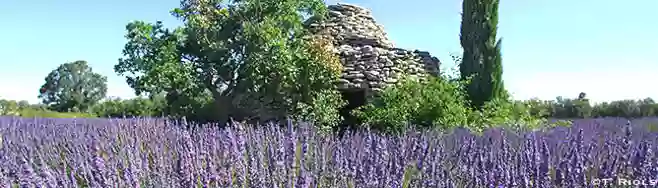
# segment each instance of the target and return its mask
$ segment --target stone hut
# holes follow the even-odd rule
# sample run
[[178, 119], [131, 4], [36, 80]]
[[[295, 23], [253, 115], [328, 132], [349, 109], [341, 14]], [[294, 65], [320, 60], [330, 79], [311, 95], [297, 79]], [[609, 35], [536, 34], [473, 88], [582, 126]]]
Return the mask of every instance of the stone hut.
[[428, 52], [416, 50], [412, 51], [398, 48], [389, 40], [382, 26], [376, 23], [369, 10], [355, 5], [346, 4], [328, 5], [329, 17], [324, 23], [313, 23], [308, 26], [312, 32], [332, 42], [334, 46], [334, 52], [338, 54], [343, 65], [343, 71], [339, 86], [340, 90], [357, 90], [378, 91], [390, 84], [396, 83], [402, 74], [416, 76], [420, 78], [430, 75], [438, 75], [440, 61], [436, 58], [431, 56]]
[[341, 3], [328, 6], [329, 18], [323, 22], [309, 23], [308, 27], [314, 34], [332, 42], [334, 53], [338, 54], [343, 65], [342, 77], [338, 84], [343, 96], [350, 104], [347, 108], [352, 108], [364, 104], [367, 97], [378, 92], [389, 85], [397, 83], [401, 75], [415, 76], [421, 79], [429, 75], [439, 75], [439, 60], [427, 52], [416, 50], [412, 51], [398, 48], [388, 39], [383, 27], [375, 22], [370, 10], [354, 5]]

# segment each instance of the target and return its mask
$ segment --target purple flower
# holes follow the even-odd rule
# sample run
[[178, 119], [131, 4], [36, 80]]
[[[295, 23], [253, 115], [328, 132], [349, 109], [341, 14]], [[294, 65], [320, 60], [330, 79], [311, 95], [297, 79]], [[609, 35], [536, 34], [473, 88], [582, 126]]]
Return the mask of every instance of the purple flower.
[[22, 157], [21, 157], [17, 160], [19, 161], [20, 169], [21, 170], [19, 176], [18, 175], [19, 185], [21, 187], [26, 187], [39, 186], [36, 184], [40, 184], [40, 181], [34, 171], [32, 165], [29, 161]]

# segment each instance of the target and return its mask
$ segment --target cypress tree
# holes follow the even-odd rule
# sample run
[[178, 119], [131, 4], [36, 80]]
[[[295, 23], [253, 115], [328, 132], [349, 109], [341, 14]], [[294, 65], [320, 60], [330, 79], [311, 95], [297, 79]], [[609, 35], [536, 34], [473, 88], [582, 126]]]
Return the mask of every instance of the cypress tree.
[[498, 19], [498, 8], [499, 0], [464, 0], [462, 6], [463, 9], [462, 16], [460, 39], [463, 50], [462, 61], [460, 65], [460, 74], [462, 79], [471, 78], [471, 82], [466, 87], [468, 98], [474, 107], [481, 107], [488, 101], [501, 97], [506, 97], [506, 93], [504, 87], [502, 79], [502, 70], [501, 41], [496, 39]]

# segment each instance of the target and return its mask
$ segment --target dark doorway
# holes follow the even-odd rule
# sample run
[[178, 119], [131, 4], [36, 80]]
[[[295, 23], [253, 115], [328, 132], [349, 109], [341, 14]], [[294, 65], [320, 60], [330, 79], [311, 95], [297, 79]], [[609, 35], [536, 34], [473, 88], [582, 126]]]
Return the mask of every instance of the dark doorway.
[[353, 110], [366, 104], [366, 94], [365, 90], [353, 90], [341, 91], [342, 98], [347, 102], [347, 105], [340, 109], [340, 114], [344, 119], [341, 125], [341, 130], [339, 130], [339, 135], [342, 135], [345, 130], [350, 129], [354, 129], [357, 125], [361, 123], [361, 121], [350, 113]]

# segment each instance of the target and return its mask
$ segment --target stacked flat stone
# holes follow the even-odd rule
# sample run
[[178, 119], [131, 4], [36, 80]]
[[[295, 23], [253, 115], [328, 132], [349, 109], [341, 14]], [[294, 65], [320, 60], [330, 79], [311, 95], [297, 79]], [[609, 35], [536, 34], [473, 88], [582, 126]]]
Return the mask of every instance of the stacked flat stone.
[[398, 48], [388, 39], [383, 27], [376, 23], [369, 10], [355, 5], [341, 4], [328, 6], [329, 14], [328, 19], [320, 23], [311, 23], [308, 28], [315, 34], [332, 42], [334, 50], [339, 56], [343, 65], [342, 77], [338, 84], [340, 89], [344, 90], [357, 89], [364, 89], [374, 91], [378, 91], [389, 85], [397, 83], [403, 74], [422, 79], [431, 74], [438, 75], [440, 60], [423, 51], [412, 51]]

